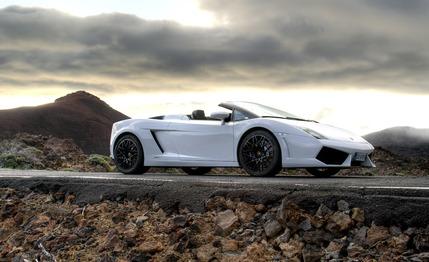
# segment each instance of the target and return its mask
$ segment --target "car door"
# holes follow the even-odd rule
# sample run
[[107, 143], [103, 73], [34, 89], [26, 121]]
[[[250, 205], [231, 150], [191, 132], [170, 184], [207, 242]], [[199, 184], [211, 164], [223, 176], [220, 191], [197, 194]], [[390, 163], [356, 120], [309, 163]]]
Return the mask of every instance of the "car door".
[[199, 161], [230, 162], [234, 160], [233, 147], [234, 142], [233, 133], [233, 123], [223, 123], [222, 121], [208, 120], [174, 120], [170, 122], [169, 130], [170, 128], [169, 134], [174, 139], [181, 161]]

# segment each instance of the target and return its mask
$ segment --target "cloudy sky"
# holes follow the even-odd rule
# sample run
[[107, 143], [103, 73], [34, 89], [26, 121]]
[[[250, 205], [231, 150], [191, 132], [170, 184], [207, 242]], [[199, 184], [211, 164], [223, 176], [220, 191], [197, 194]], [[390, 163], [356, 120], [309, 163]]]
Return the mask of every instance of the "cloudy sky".
[[248, 100], [271, 105], [301, 116], [344, 127], [361, 134], [392, 126], [407, 125], [418, 127], [429, 127], [429, 31], [429, 0], [328, 0], [324, 1], [278, 0], [265, 1], [255, 0], [156, 0], [90, 0], [59, 1], [55, 0], [0, 0], [0, 109], [51, 102], [57, 97], [78, 90], [86, 90], [99, 96], [117, 109], [133, 117], [141, 117], [170, 112], [187, 112], [194, 108], [214, 105], [223, 100]]

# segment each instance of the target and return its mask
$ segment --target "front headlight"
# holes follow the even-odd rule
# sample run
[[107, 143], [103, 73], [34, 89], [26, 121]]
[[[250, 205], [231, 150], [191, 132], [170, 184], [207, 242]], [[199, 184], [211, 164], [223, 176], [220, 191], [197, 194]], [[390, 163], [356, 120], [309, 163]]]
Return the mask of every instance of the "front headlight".
[[304, 131], [314, 137], [318, 139], [326, 139], [326, 137], [319, 133], [309, 128], [300, 128]]

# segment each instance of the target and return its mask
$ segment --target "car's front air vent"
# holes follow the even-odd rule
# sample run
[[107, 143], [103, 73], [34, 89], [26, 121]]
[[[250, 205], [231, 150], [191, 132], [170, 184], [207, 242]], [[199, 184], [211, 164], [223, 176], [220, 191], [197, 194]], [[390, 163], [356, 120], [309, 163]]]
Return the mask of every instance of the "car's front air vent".
[[322, 162], [329, 165], [341, 165], [347, 158], [349, 154], [345, 152], [335, 149], [327, 147], [322, 147], [316, 158]]

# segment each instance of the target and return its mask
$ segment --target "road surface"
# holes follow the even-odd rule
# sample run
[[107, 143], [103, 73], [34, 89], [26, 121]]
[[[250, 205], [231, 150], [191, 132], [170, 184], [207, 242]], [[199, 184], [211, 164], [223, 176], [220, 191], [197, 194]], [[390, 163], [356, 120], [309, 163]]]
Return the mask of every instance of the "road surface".
[[219, 175], [191, 176], [183, 174], [158, 174], [150, 173], [142, 175], [125, 175], [117, 173], [93, 173], [46, 171], [28, 171], [0, 169], [0, 187], [25, 188], [45, 193], [58, 191], [75, 194], [77, 203], [82, 204], [95, 202], [104, 199], [119, 201], [126, 199], [134, 200], [150, 198], [160, 203], [161, 207], [173, 212], [180, 208], [185, 207], [193, 211], [200, 212], [204, 210], [205, 201], [209, 198], [218, 195], [234, 198], [239, 198], [245, 201], [270, 205], [278, 204], [281, 199], [285, 197], [297, 203], [303, 208], [313, 211], [322, 203], [332, 206], [340, 199], [346, 200], [353, 206], [363, 207], [367, 213], [367, 219], [393, 224], [398, 223], [409, 225], [429, 224], [429, 177], [351, 177], [341, 176], [329, 178], [317, 178], [310, 176], [255, 177], [232, 175]]

